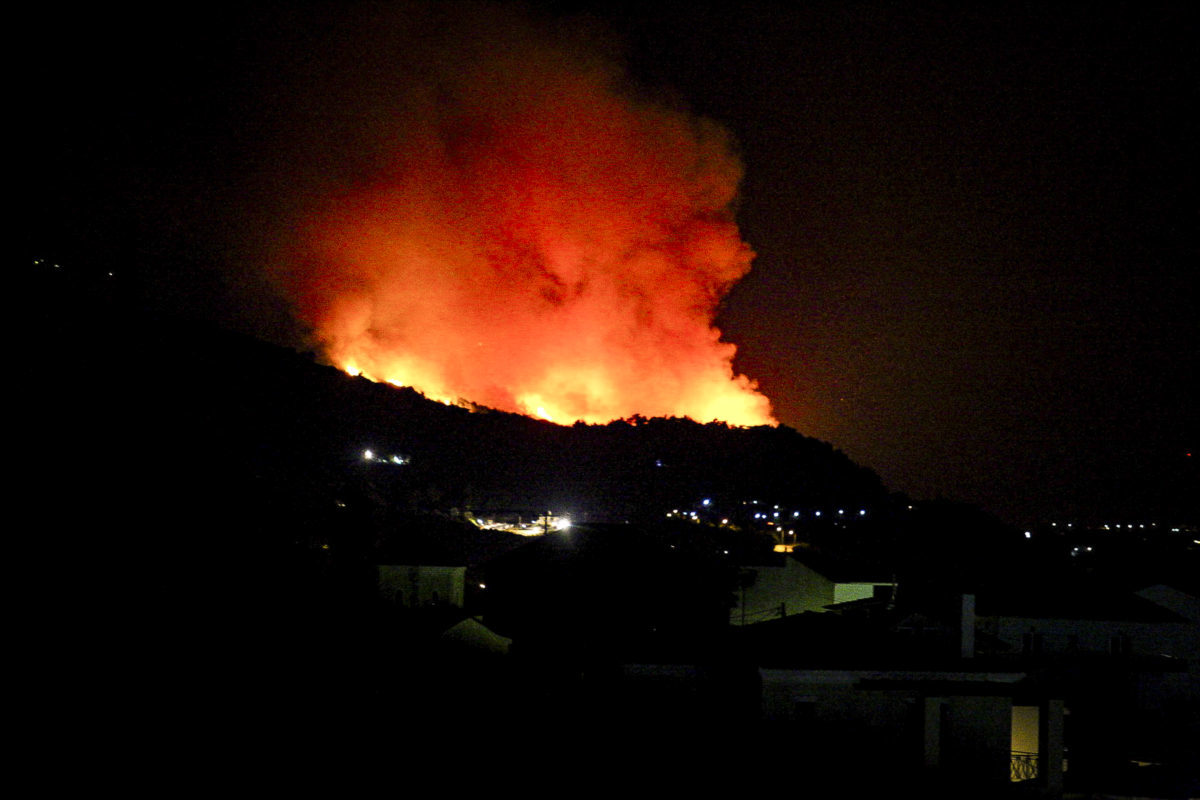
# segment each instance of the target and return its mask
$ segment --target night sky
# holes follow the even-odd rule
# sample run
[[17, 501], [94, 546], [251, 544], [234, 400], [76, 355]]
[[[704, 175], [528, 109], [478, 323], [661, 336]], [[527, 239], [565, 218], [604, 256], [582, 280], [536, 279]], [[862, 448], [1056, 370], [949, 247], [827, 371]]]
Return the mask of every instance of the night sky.
[[[1150, 516], [1195, 494], [1196, 263], [1197, 201], [1197, 12], [1183, 3], [1090, 6], [998, 4], [967, 10], [924, 4], [626, 4], [532, 4], [542, 19], [587, 15], [587, 24], [644, 90], [718, 122], [731, 132], [745, 167], [736, 221], [758, 257], [722, 305], [716, 324], [739, 349], [735, 364], [770, 398], [780, 421], [843, 450], [898, 491], [975, 502], [1018, 524], [1053, 517]], [[29, 222], [21, 227], [27, 253], [135, 273], [162, 304], [289, 344], [294, 324], [259, 272], [241, 266], [258, 252], [254, 220], [279, 214], [312, 184], [279, 181], [283, 157], [322, 161], [322, 137], [309, 135], [300, 154], [279, 137], [306, 110], [292, 75], [320, 76], [320, 85], [337, 92], [339, 64], [322, 62], [323, 42], [362, 31], [348, 4], [183, 4], [155, 16], [117, 9], [36, 14], [24, 42], [29, 79], [18, 90], [27, 111], [17, 121], [29, 138]], [[368, 40], [343, 42], [340, 53], [369, 52]], [[334, 118], [327, 128], [332, 139], [348, 122]]]

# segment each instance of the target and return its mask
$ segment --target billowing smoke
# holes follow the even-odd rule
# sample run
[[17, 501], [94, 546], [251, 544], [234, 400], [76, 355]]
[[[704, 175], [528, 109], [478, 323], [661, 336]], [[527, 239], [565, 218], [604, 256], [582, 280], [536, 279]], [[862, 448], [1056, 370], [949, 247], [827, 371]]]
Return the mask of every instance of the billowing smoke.
[[600, 55], [585, 34], [546, 30], [495, 9], [405, 23], [366, 47], [344, 42], [312, 87], [305, 157], [324, 161], [322, 181], [306, 183], [292, 246], [275, 270], [297, 312], [330, 360], [347, 371], [406, 386], [445, 402], [463, 401], [555, 420], [601, 422], [638, 414], [757, 424], [773, 423], [770, 405], [751, 380], [733, 371], [734, 348], [712, 324], [718, 302], [750, 268], [753, 252], [741, 239], [731, 211], [742, 170], [724, 129], [635, 91], [613, 61]]

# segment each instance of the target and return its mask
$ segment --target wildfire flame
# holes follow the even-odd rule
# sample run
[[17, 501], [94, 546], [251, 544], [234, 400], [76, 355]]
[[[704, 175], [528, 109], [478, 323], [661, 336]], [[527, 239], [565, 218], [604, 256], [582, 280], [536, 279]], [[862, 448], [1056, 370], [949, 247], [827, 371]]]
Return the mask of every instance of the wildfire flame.
[[753, 251], [742, 241], [731, 210], [742, 171], [724, 129], [670, 106], [634, 96], [619, 69], [603, 59], [529, 36], [480, 35], [451, 70], [434, 64], [420, 82], [407, 75], [367, 177], [328, 195], [305, 217], [301, 251], [287, 268], [286, 285], [301, 318], [311, 327], [329, 359], [349, 373], [416, 389], [444, 403], [460, 400], [559, 422], [603, 422], [631, 416], [682, 416], [742, 425], [775, 424], [769, 402], [752, 380], [733, 371], [734, 348], [712, 324], [717, 303], [750, 268]]

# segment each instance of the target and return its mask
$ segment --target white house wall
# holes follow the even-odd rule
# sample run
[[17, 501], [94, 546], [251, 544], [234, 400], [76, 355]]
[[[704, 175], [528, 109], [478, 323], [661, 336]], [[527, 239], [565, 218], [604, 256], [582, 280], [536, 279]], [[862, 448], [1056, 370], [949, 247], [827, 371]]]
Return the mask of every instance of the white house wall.
[[465, 566], [442, 566], [380, 565], [378, 569], [378, 586], [381, 597], [408, 607], [419, 607], [431, 605], [447, 605], [460, 608], [464, 605]]
[[750, 624], [807, 611], [823, 613], [830, 604], [873, 597], [876, 586], [891, 584], [885, 583], [861, 582], [837, 583], [790, 556], [782, 566], [759, 566], [751, 568], [757, 573], [753, 584], [737, 594], [737, 603], [730, 616], [733, 625]]
[[[911, 760], [911, 764], [969, 777], [980, 785], [1001, 785], [1009, 782], [1012, 739], [1013, 701], [1008, 689], [1024, 676], [1017, 673], [939, 673], [761, 669], [763, 720], [778, 725], [781, 738], [786, 738], [788, 727], [807, 728], [818, 735], [843, 738], [847, 748], [884, 747]], [[963, 685], [996, 684], [996, 693], [929, 695], [928, 687], [953, 685], [961, 681]], [[871, 685], [876, 681], [888, 682], [890, 686]]]
[[806, 611], [823, 611], [824, 607], [834, 602], [835, 583], [792, 558], [786, 558], [783, 567], [763, 566], [754, 567], [756, 574], [753, 584], [736, 594], [737, 605], [730, 614], [732, 624], [752, 623], [779, 617], [782, 611], [789, 615]]
[[890, 585], [861, 582], [859, 583], [839, 583], [834, 585], [833, 598], [833, 603], [839, 603], [870, 598], [874, 596], [875, 588], [878, 585]]

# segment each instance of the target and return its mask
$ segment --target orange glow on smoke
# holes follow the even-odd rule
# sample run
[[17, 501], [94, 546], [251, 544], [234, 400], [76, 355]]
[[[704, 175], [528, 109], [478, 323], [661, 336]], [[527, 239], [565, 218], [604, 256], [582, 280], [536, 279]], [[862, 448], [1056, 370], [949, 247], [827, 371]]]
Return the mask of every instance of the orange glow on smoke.
[[770, 403], [751, 380], [733, 371], [734, 345], [723, 341], [712, 323], [717, 303], [749, 269], [754, 254], [741, 239], [731, 209], [742, 170], [723, 129], [673, 108], [631, 98], [620, 88], [622, 77], [611, 67], [527, 42], [474, 53], [471, 65], [440, 77], [435, 91], [411, 90], [367, 179], [319, 204], [304, 230], [304, 253], [289, 277], [291, 297], [331, 361], [350, 373], [413, 388], [440, 402], [464, 401], [568, 424], [578, 420], [595, 423], [633, 416], [681, 416], [743, 425], [774, 424]]

